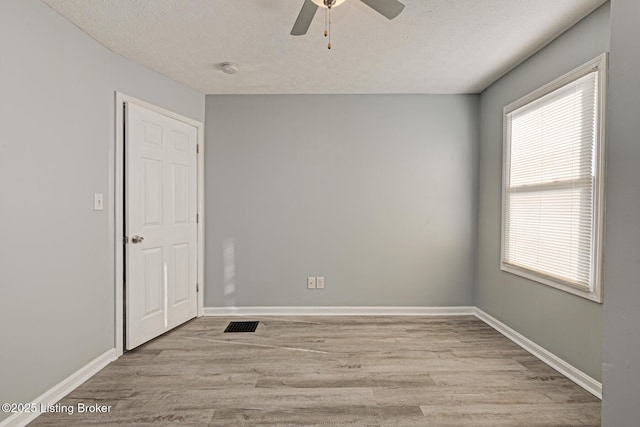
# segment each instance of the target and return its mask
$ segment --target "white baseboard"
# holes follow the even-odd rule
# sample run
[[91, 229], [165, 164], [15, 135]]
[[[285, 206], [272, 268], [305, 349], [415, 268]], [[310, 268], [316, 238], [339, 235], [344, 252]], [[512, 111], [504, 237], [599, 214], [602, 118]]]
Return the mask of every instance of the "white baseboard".
[[530, 353], [592, 394], [602, 400], [602, 384], [593, 378], [547, 350], [524, 336], [480, 309], [476, 307], [475, 314], [478, 318]]
[[[116, 359], [116, 351], [113, 347], [78, 370], [62, 381], [28, 403], [35, 403], [39, 409], [41, 404], [50, 405], [54, 405], [65, 396], [71, 392], [107, 365]], [[0, 427], [21, 427], [26, 425], [41, 414], [37, 412], [35, 413], [16, 413], [11, 416], [0, 423]]]
[[469, 306], [441, 307], [389, 307], [385, 306], [377, 307], [347, 306], [303, 307], [282, 306], [278, 307], [204, 307], [204, 316], [377, 316], [382, 316], [386, 315], [399, 316], [403, 315], [410, 316], [452, 316], [475, 315], [475, 307]]

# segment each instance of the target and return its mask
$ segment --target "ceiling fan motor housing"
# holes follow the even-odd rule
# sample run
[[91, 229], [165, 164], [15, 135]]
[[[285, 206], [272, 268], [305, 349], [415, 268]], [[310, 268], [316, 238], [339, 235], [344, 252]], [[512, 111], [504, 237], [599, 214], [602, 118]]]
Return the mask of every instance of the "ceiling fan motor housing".
[[346, 0], [311, 0], [313, 3], [320, 7], [325, 8], [333, 8], [343, 3]]

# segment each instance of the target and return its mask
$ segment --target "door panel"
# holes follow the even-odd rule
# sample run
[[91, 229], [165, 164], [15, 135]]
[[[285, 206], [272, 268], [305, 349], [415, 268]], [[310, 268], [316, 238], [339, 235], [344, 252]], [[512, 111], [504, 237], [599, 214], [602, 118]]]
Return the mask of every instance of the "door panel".
[[188, 300], [189, 278], [189, 245], [188, 243], [173, 245], [173, 250], [175, 270], [175, 274], [174, 278], [175, 282], [175, 292], [171, 301], [171, 304], [175, 306]]
[[190, 213], [188, 209], [189, 189], [189, 171], [188, 166], [174, 163], [173, 166], [173, 175], [172, 179], [173, 185], [173, 222], [175, 224], [187, 224]]
[[144, 271], [143, 272], [142, 283], [144, 291], [144, 310], [142, 311], [143, 319], [145, 319], [156, 314], [162, 313], [163, 309], [163, 288], [162, 284], [163, 278], [163, 261], [162, 248], [149, 248], [142, 251]]
[[142, 193], [143, 199], [142, 209], [143, 209], [144, 226], [162, 225], [162, 207], [163, 203], [162, 196], [162, 161], [153, 159], [142, 158], [141, 162], [143, 170], [143, 184], [144, 188]]
[[196, 151], [197, 129], [193, 126], [128, 102], [126, 107], [125, 164], [126, 173], [125, 186], [125, 225], [128, 242], [126, 249], [126, 302], [127, 349], [133, 348], [196, 316], [197, 312], [197, 295], [196, 291], [197, 271], [197, 168]]

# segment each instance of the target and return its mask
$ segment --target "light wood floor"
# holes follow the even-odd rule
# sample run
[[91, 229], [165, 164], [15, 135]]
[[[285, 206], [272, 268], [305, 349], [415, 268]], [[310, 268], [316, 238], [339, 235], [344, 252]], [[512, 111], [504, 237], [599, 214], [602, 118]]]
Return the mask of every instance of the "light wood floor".
[[[100, 372], [60, 402], [66, 405], [99, 403], [112, 406], [110, 414], [43, 414], [30, 425], [36, 426], [136, 425], [241, 426], [303, 426], [326, 425], [385, 426], [580, 426], [600, 424], [600, 401], [526, 352], [482, 322], [472, 317], [302, 317], [198, 318], [126, 354]], [[222, 334], [230, 320], [261, 320], [256, 333]]]

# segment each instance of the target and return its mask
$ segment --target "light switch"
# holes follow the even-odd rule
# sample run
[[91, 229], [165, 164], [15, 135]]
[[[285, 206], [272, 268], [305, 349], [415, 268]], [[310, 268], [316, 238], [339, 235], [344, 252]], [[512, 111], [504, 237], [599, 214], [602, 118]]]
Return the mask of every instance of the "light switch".
[[102, 193], [95, 193], [94, 196], [94, 210], [97, 211], [102, 211], [104, 208], [104, 198]]

